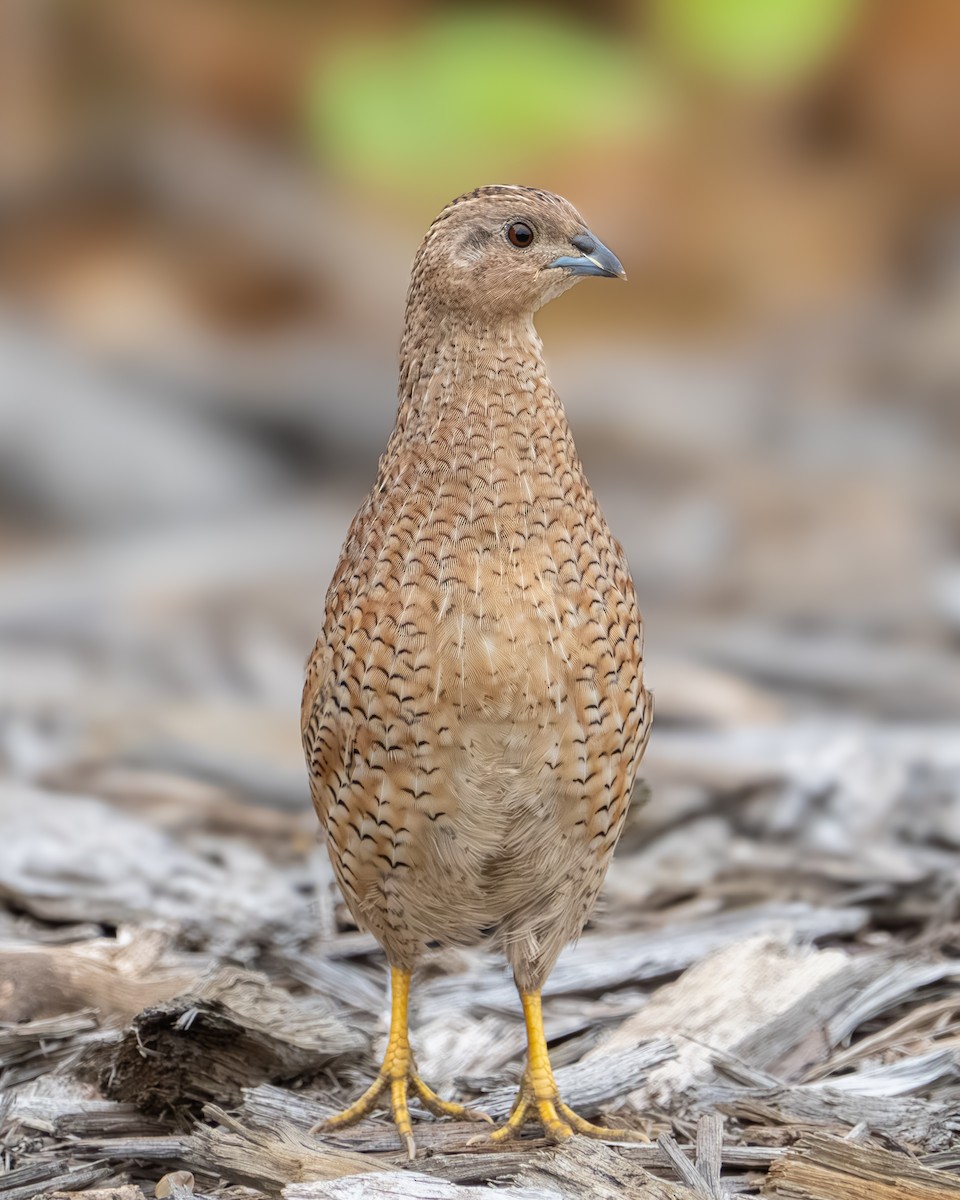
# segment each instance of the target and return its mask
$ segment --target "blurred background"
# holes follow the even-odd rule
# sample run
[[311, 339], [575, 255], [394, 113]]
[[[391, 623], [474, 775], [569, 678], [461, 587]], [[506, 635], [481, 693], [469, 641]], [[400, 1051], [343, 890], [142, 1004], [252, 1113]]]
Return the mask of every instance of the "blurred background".
[[[373, 478], [395, 412], [395, 371], [409, 263], [430, 220], [451, 197], [485, 182], [526, 182], [566, 194], [626, 265], [630, 285], [589, 283], [540, 315], [548, 362], [594, 486], [631, 563], [645, 615], [659, 723], [647, 761], [655, 806], [711, 804], [685, 731], [712, 731], [761, 769], [770, 746], [796, 766], [816, 761], [837, 730], [934, 729], [940, 750], [913, 749], [910, 771], [935, 775], [937, 845], [960, 839], [956, 722], [960, 706], [960, 221], [960, 7], [952, 0], [878, 4], [848, 0], [618, 0], [592, 5], [325, 4], [308, 0], [7, 0], [0, 8], [0, 769], [19, 785], [104, 798], [145, 812], [178, 796], [192, 816], [226, 797], [289, 811], [315, 837], [297, 739], [302, 664], [321, 623], [324, 592], [349, 520]], [[904, 797], [895, 787], [861, 802], [851, 847]], [[779, 808], [759, 835], [796, 828]]]

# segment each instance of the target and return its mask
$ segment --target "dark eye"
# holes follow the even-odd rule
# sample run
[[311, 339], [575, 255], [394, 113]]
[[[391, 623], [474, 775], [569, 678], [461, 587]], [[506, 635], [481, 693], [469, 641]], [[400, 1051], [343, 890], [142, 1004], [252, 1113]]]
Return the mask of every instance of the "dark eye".
[[525, 223], [521, 222], [515, 222], [508, 227], [507, 232], [508, 239], [513, 246], [520, 248], [526, 248], [531, 245], [534, 239], [534, 233], [531, 227]]

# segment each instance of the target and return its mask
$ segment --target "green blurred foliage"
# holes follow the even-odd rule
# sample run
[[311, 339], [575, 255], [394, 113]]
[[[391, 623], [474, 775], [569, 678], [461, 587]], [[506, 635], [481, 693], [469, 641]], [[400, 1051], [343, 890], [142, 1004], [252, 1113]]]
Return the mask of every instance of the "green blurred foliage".
[[852, 27], [860, 6], [860, 0], [657, 0], [657, 32], [677, 55], [688, 63], [712, 75], [739, 84], [769, 86], [796, 83], [823, 67], [837, 50]]
[[317, 69], [310, 99], [312, 131], [328, 164], [356, 182], [414, 195], [447, 190], [452, 194], [466, 186], [493, 180], [524, 182], [532, 170], [552, 156], [570, 158], [654, 129], [663, 98], [654, 74], [635, 52], [584, 28], [532, 13], [497, 10], [445, 14], [409, 33], [353, 40], [334, 49]]

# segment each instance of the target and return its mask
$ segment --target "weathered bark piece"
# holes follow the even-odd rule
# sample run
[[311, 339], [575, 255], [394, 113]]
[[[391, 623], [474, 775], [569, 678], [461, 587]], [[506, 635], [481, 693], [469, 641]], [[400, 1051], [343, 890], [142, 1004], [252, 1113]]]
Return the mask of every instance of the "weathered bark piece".
[[688, 1159], [671, 1135], [663, 1134], [658, 1140], [658, 1146], [683, 1184], [690, 1189], [691, 1193], [702, 1200], [728, 1200], [728, 1192], [721, 1187], [719, 1179], [719, 1151], [720, 1147], [717, 1127], [711, 1125], [710, 1129], [705, 1129], [702, 1138], [698, 1135], [697, 1157], [695, 1162]]
[[146, 1200], [144, 1193], [139, 1186], [132, 1184], [124, 1184], [116, 1187], [85, 1189], [81, 1191], [59, 1191], [48, 1194], [44, 1193], [45, 1200]]
[[[531, 1153], [542, 1145], [545, 1160], [554, 1156], [556, 1149], [540, 1141], [535, 1143], [525, 1139], [510, 1150], [472, 1147], [469, 1152], [453, 1153], [432, 1153], [418, 1166], [421, 1170], [453, 1182], [473, 1183], [515, 1178], [531, 1161]], [[786, 1153], [786, 1149], [778, 1146], [755, 1146], [729, 1143], [723, 1147], [722, 1165], [728, 1168], [738, 1168], [753, 1171], [765, 1171], [771, 1164]], [[659, 1175], [671, 1170], [670, 1159], [657, 1143], [644, 1144], [616, 1145], [616, 1154], [624, 1161]], [[687, 1157], [698, 1152], [698, 1147], [679, 1146], [679, 1152]]]
[[[418, 1170], [433, 1177], [462, 1185], [503, 1184], [515, 1181], [521, 1172], [528, 1167], [540, 1147], [550, 1154], [552, 1150], [543, 1139], [520, 1141], [507, 1148], [501, 1148], [494, 1145], [468, 1145], [470, 1137], [475, 1135], [475, 1126], [473, 1135], [465, 1133], [463, 1147], [458, 1151], [446, 1153], [429, 1150], [416, 1164]], [[421, 1146], [421, 1138], [415, 1128], [418, 1150]]]
[[[960, 1049], [937, 1049], [928, 1053], [899, 1058], [892, 1062], [863, 1067], [859, 1070], [832, 1078], [828, 1082], [821, 1079], [804, 1084], [806, 1088], [827, 1087], [836, 1092], [852, 1092], [869, 1096], [891, 1096], [915, 1093], [941, 1081], [955, 1085], [960, 1081]], [[954, 1008], [960, 1007], [960, 996], [951, 997], [950, 1004]]]
[[831, 1020], [828, 1036], [833, 1045], [841, 1043], [866, 1021], [894, 1007], [904, 999], [920, 989], [947, 979], [960, 980], [960, 966], [956, 961], [914, 962], [899, 959], [885, 964], [887, 969], [879, 974], [865, 987], [856, 992]]
[[167, 1125], [145, 1115], [132, 1104], [92, 1099], [79, 1099], [67, 1096], [32, 1095], [26, 1087], [13, 1094], [8, 1118], [31, 1130], [60, 1138], [98, 1138], [141, 1136], [150, 1137], [162, 1135], [167, 1131]]
[[853, 959], [839, 972], [830, 976], [806, 995], [801, 995], [785, 1010], [749, 1033], [731, 1049], [732, 1055], [755, 1068], [789, 1078], [825, 1060], [833, 1049], [851, 1035], [862, 1023], [892, 1007], [918, 989], [956, 973], [955, 965], [943, 962], [918, 964], [881, 958]]
[[960, 1180], [955, 1175], [921, 1166], [906, 1156], [821, 1135], [810, 1135], [801, 1139], [794, 1148], [771, 1168], [763, 1195], [788, 1200], [930, 1200], [956, 1200], [960, 1195]]
[[306, 1130], [318, 1121], [338, 1110], [333, 1102], [328, 1103], [315, 1095], [267, 1084], [244, 1088], [243, 1102], [240, 1112], [243, 1123], [268, 1127], [275, 1122], [289, 1122]]
[[104, 1093], [113, 1099], [132, 1102], [149, 1114], [164, 1115], [186, 1108], [195, 1112], [206, 1101], [239, 1104], [243, 1087], [315, 1072], [342, 1055], [363, 1053], [369, 1045], [365, 1036], [333, 1013], [327, 1004], [314, 998], [298, 1000], [268, 983], [263, 976], [227, 968], [192, 992], [138, 1014], [128, 1032], [89, 1056], [88, 1065], [97, 1074]]
[[566, 1200], [565, 1193], [539, 1188], [498, 1188], [494, 1194], [488, 1187], [463, 1187], [430, 1177], [406, 1171], [396, 1171], [380, 1176], [373, 1180], [355, 1177], [326, 1182], [299, 1183], [291, 1184], [283, 1189], [284, 1200], [489, 1200], [493, 1194], [499, 1200]]
[[633, 1039], [653, 1036], [655, 1031], [676, 1038], [677, 1058], [654, 1071], [644, 1087], [630, 1094], [630, 1107], [644, 1113], [652, 1103], [669, 1104], [672, 1097], [689, 1090], [712, 1075], [714, 1052], [738, 1045], [783, 1012], [801, 1005], [805, 996], [846, 966], [848, 958], [842, 951], [805, 949], [774, 935], [757, 935], [722, 949], [697, 963], [675, 982], [659, 989], [646, 1007], [620, 1025], [587, 1058], [614, 1053]]
[[76, 1061], [88, 1047], [102, 1039], [96, 1013], [86, 1010], [21, 1023], [0, 1025], [0, 1089], [10, 1089]]
[[[960, 990], [955, 989], [939, 999], [912, 1005], [903, 1016], [889, 1024], [884, 1024], [874, 1032], [861, 1037], [850, 1045], [837, 1049], [828, 1059], [805, 1073], [804, 1082], [813, 1082], [847, 1069], [854, 1065], [883, 1055], [902, 1046], [905, 1041], [934, 1034], [940, 1022], [960, 1010]], [[914, 1069], [910, 1063], [925, 1062], [929, 1056], [922, 1055], [879, 1069], [901, 1071]], [[838, 1087], [844, 1085], [839, 1081], [847, 1077], [838, 1075], [834, 1081]], [[859, 1090], [869, 1090], [864, 1084]]]
[[140, 1135], [78, 1138], [70, 1143], [71, 1151], [78, 1159], [98, 1161], [104, 1160], [119, 1163], [134, 1160], [155, 1163], [161, 1166], [168, 1166], [184, 1162], [189, 1151], [189, 1136], [185, 1134], [150, 1135]]
[[333, 1182], [288, 1185], [283, 1192], [285, 1200], [363, 1200], [367, 1197], [381, 1197], [385, 1200], [477, 1200], [493, 1195], [504, 1200], [614, 1200], [697, 1200], [701, 1194], [682, 1185], [658, 1178], [620, 1155], [610, 1147], [578, 1136], [562, 1145], [526, 1155], [510, 1186], [498, 1187], [493, 1194], [486, 1186], [462, 1186], [421, 1173], [430, 1167], [429, 1158], [417, 1171], [389, 1172], [377, 1176], [344, 1178]]
[[553, 1190], [566, 1200], [589, 1196], [593, 1200], [693, 1200], [702, 1194], [684, 1185], [659, 1179], [603, 1143], [575, 1136], [560, 1146], [534, 1155], [529, 1164], [517, 1173], [514, 1182], [528, 1186], [539, 1186]]
[[87, 1166], [71, 1167], [61, 1159], [50, 1162], [30, 1163], [6, 1173], [0, 1177], [0, 1193], [4, 1200], [32, 1200], [65, 1191], [78, 1191], [110, 1179], [116, 1175], [114, 1167], [98, 1164]]
[[384, 1171], [385, 1167], [374, 1160], [337, 1147], [286, 1122], [276, 1122], [268, 1128], [247, 1125], [211, 1105], [204, 1108], [204, 1116], [217, 1125], [198, 1124], [191, 1140], [189, 1162], [196, 1170], [242, 1180], [269, 1192], [277, 1192], [285, 1183], [327, 1180], [358, 1174], [366, 1176]]
[[720, 1180], [723, 1152], [723, 1137], [724, 1123], [721, 1115], [716, 1113], [703, 1116], [698, 1123], [695, 1166], [698, 1174], [705, 1184], [710, 1195], [716, 1200], [722, 1200], [726, 1193], [721, 1187]]
[[822, 1086], [740, 1090], [712, 1088], [698, 1095], [699, 1103], [714, 1103], [726, 1114], [748, 1122], [767, 1124], [789, 1124], [823, 1126], [844, 1134], [861, 1125], [869, 1132], [884, 1134], [903, 1144], [932, 1152], [946, 1149], [955, 1144], [960, 1133], [960, 1103], [935, 1102], [909, 1097], [886, 1095], [872, 1096]]

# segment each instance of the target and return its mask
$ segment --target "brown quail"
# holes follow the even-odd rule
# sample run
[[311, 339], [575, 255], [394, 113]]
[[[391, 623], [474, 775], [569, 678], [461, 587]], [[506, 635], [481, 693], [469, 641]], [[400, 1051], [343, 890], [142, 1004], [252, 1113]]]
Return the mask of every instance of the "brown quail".
[[549, 1065], [539, 992], [562, 947], [579, 934], [595, 902], [621, 829], [652, 719], [652, 702], [642, 683], [642, 624], [628, 566], [584, 475], [563, 408], [548, 379], [532, 315], [585, 276], [626, 277], [620, 264], [566, 200], [539, 189], [488, 185], [461, 197], [439, 213], [416, 255], [407, 299], [396, 425], [380, 462], [377, 482], [353, 521], [327, 595], [323, 631], [309, 660], [302, 709], [302, 733], [312, 792], [340, 889], [358, 925], [373, 932], [392, 966], [392, 1022], [381, 1073], [363, 1097], [323, 1126], [332, 1130], [358, 1121], [388, 1092], [396, 1126], [413, 1156], [408, 1091], [436, 1115], [484, 1116], [438, 1098], [417, 1075], [406, 1030], [410, 975], [427, 942], [470, 944], [493, 930], [514, 973], [526, 1020], [529, 1059], [513, 1111], [494, 1139], [512, 1136], [528, 1115], [538, 1117], [549, 1137], [623, 1135], [586, 1122], [562, 1103]]

